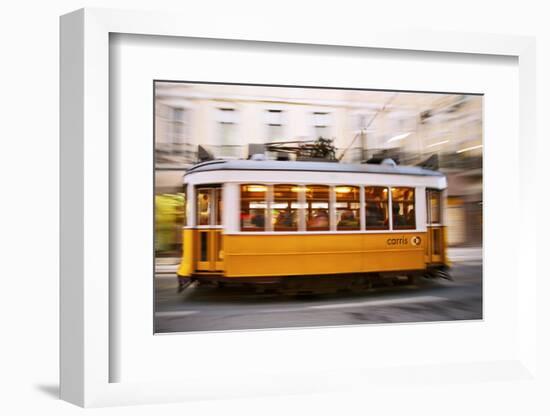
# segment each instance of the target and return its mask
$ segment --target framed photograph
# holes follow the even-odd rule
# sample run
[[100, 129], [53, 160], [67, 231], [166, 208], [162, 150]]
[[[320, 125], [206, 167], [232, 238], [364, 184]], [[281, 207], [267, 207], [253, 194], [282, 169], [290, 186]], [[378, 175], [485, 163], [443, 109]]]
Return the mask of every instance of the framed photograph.
[[267, 25], [241, 35], [222, 24], [210, 29], [192, 21], [182, 27], [179, 16], [157, 13], [83, 9], [61, 17], [61, 398], [83, 407], [287, 394], [382, 390], [399, 379], [400, 388], [429, 389], [432, 383], [536, 382], [535, 257], [525, 242], [534, 240], [535, 220], [529, 208], [536, 199], [536, 186], [529, 178], [529, 161], [535, 151], [535, 50], [532, 38], [475, 34], [361, 31], [361, 36], [336, 35], [328, 39], [321, 30], [300, 34]]
[[[155, 333], [216, 331], [482, 319], [482, 158], [483, 96], [479, 94], [406, 92], [322, 87], [279, 86], [155, 80], [154, 84], [155, 104]], [[420, 289], [411, 297], [410, 288]]]

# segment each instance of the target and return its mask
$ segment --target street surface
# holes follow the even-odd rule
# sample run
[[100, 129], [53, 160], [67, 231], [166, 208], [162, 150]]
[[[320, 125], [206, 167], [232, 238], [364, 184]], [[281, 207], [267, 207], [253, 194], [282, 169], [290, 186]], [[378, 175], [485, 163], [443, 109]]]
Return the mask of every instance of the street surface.
[[482, 319], [482, 266], [480, 249], [459, 249], [450, 252], [453, 266], [450, 271], [454, 281], [421, 278], [415, 285], [386, 287], [358, 293], [340, 293], [312, 296], [287, 296], [272, 294], [260, 294], [237, 288], [218, 288], [191, 284], [182, 293], [177, 293], [177, 282], [175, 274], [165, 273], [157, 275], [155, 281], [156, 290], [155, 297], [156, 306], [155, 323], [157, 333], [198, 331], [208, 331], [349, 325], [384, 323], [442, 321]]

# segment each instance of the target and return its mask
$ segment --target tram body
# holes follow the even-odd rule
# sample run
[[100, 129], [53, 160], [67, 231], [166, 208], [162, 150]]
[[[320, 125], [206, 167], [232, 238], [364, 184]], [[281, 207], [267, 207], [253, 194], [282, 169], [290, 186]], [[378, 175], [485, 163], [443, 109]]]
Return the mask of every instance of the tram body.
[[417, 167], [361, 164], [354, 165], [323, 162], [217, 160], [199, 164], [188, 170], [184, 176], [187, 221], [183, 233], [183, 256], [178, 272], [179, 280], [270, 283], [299, 276], [311, 277], [420, 275], [436, 270], [447, 270], [449, 263], [446, 253], [446, 232], [443, 207], [446, 196], [446, 177], [439, 172]]

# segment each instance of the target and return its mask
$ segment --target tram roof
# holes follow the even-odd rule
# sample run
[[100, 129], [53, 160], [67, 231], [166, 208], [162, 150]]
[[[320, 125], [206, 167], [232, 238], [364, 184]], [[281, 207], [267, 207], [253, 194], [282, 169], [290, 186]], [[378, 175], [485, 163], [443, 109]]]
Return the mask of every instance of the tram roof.
[[285, 161], [265, 160], [261, 161], [245, 160], [213, 160], [198, 164], [190, 168], [186, 171], [185, 175], [199, 172], [223, 170], [256, 171], [293, 171], [326, 172], [367, 173], [424, 176], [444, 176], [444, 174], [438, 171], [431, 170], [416, 166], [393, 165], [379, 164], [351, 164], [331, 162], [291, 161]]

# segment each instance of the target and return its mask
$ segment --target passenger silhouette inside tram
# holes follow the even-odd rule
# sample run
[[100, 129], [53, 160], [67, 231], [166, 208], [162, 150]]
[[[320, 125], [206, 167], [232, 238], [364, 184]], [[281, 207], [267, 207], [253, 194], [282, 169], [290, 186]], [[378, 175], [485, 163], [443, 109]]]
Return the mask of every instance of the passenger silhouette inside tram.
[[415, 224], [415, 211], [414, 207], [410, 207], [412, 208], [408, 211], [406, 218], [406, 224], [410, 226], [414, 226]]
[[345, 210], [347, 211], [342, 212], [340, 218], [340, 219], [337, 225], [339, 227], [355, 227], [359, 225], [358, 219], [354, 215], [353, 211], [349, 210]]
[[368, 202], [366, 205], [366, 226], [380, 226], [384, 225], [385, 217], [385, 211], [381, 204], [377, 202]]
[[255, 226], [259, 228], [263, 228], [265, 224], [265, 216], [262, 212], [255, 214], [252, 218], [251, 223]]
[[286, 208], [286, 209], [279, 211], [275, 224], [276, 226], [289, 227], [293, 227], [294, 225], [294, 218], [293, 214], [289, 208]]
[[321, 210], [317, 210], [313, 216], [308, 222], [308, 227], [316, 228], [327, 227], [329, 226], [329, 216], [327, 211], [322, 209]]
[[400, 213], [401, 208], [399, 204], [393, 204], [392, 207], [393, 221], [393, 225], [398, 227], [401, 226], [406, 226], [407, 222], [405, 216], [401, 214]]

